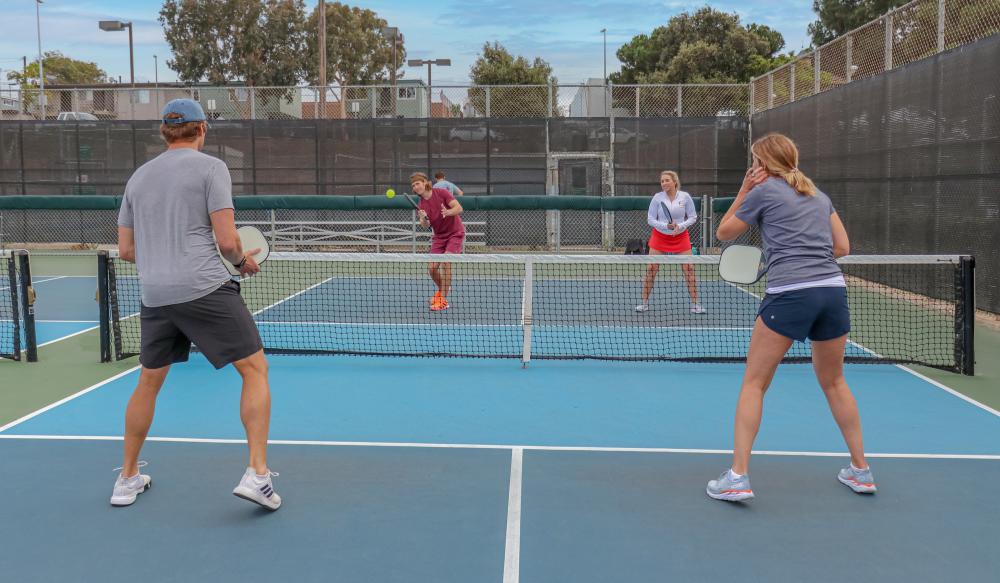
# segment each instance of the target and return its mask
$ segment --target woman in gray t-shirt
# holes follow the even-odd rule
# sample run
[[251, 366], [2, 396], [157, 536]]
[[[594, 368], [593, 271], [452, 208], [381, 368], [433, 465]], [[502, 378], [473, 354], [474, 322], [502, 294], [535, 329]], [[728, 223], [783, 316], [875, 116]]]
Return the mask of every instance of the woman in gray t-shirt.
[[762, 234], [768, 273], [766, 293], [753, 329], [735, 420], [733, 465], [716, 480], [708, 482], [707, 492], [712, 498], [733, 501], [753, 498], [748, 475], [749, 456], [761, 422], [763, 397], [780, 362], [794, 340], [810, 340], [814, 370], [851, 455], [851, 464], [839, 472], [837, 479], [858, 493], [873, 493], [877, 489], [864, 455], [861, 425], [857, 405], [843, 375], [844, 352], [850, 324], [845, 280], [835, 258], [849, 254], [848, 235], [829, 198], [798, 169], [798, 151], [793, 142], [781, 134], [770, 134], [752, 145], [753, 163], [734, 202], [720, 223], [716, 237], [729, 242], [757, 224]]

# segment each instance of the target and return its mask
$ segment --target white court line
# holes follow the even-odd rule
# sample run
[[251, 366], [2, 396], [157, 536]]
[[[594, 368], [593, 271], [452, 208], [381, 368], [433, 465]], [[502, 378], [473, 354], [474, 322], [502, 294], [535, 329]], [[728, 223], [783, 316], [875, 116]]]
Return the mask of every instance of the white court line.
[[[1000, 412], [976, 400], [953, 389], [942, 383], [924, 375], [902, 364], [896, 364], [895, 367], [920, 379], [935, 387], [944, 391], [962, 400], [995, 416], [1000, 417]], [[884, 358], [880, 354], [856, 342], [848, 340], [848, 343], [878, 358]], [[762, 301], [760, 296], [729, 282], [725, 282], [729, 285]]]
[[953, 389], [942, 383], [924, 375], [904, 365], [895, 365], [900, 369], [954, 396], [1000, 418], [1000, 412], [976, 400]]
[[98, 320], [52, 320], [44, 319], [46, 320], [36, 319], [36, 323], [98, 323]]
[[57, 338], [37, 345], [37, 348], [41, 348], [82, 334], [95, 330], [99, 329], [100, 325], [94, 326], [72, 333], [68, 335]]
[[125, 376], [139, 369], [141, 366], [136, 366], [82, 390], [78, 392], [46, 406], [18, 419], [0, 427], [0, 433], [14, 427], [39, 415], [55, 408], [94, 390], [102, 386]]
[[[45, 283], [62, 279], [71, 278], [87, 278], [96, 279], [96, 276], [71, 276], [63, 275], [61, 276], [34, 276], [32, 280], [32, 286], [36, 285], [40, 283]], [[10, 290], [8, 286], [0, 287], [0, 291]]]
[[507, 518], [503, 583], [519, 583], [519, 570], [521, 523], [521, 498], [522, 482], [523, 448], [512, 448]]
[[[624, 447], [520, 445], [498, 444], [461, 444], [437, 443], [324, 441], [320, 440], [269, 440], [268, 445], [283, 446], [358, 447], [384, 447], [430, 449], [509, 450], [556, 452], [593, 452], [624, 453], [733, 455], [732, 449], [658, 448]], [[866, 457], [885, 459], [929, 459], [984, 460], [1000, 461], [1000, 454], [940, 454], [918, 453], [865, 453]], [[0, 434], [0, 439], [22, 440], [85, 441], [123, 441], [123, 436], [93, 436], [14, 434]], [[166, 437], [148, 437], [146, 441], [172, 443], [243, 445], [247, 443], [245, 439]], [[827, 452], [764, 450], [753, 450], [752, 455], [766, 456], [797, 457], [849, 458], [849, 452]], [[23, 420], [19, 420], [8, 426], [0, 427], [1, 432]], [[133, 369], [104, 382], [108, 382], [129, 373]]]
[[256, 316], [278, 305], [294, 298], [320, 286], [332, 280], [335, 276], [331, 276], [331, 277], [304, 289], [259, 310], [252, 313], [252, 315]]

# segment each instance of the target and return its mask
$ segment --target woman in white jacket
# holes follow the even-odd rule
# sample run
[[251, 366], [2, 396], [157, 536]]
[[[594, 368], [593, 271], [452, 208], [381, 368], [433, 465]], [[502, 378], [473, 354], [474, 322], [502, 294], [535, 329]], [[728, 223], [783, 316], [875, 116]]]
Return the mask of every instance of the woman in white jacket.
[[[661, 171], [660, 180], [662, 191], [655, 194], [650, 203], [647, 220], [652, 229], [652, 233], [648, 243], [650, 255], [672, 254], [685, 255], [692, 255], [692, 245], [687, 229], [697, 221], [697, 212], [692, 197], [686, 192], [680, 190], [680, 181], [676, 171]], [[694, 267], [685, 263], [682, 268], [691, 300], [690, 312], [696, 314], [703, 314], [707, 311], [699, 304], [698, 288]], [[635, 307], [636, 312], [645, 312], [649, 309], [648, 302], [660, 265], [650, 264], [647, 270], [642, 293], [642, 303]]]

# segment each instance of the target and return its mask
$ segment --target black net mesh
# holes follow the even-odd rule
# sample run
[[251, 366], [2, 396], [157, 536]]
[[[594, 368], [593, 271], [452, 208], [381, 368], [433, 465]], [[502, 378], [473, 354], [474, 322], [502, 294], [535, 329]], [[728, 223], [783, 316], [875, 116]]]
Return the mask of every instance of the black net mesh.
[[[277, 353], [487, 357], [498, 358], [665, 360], [726, 362], [744, 360], [764, 285], [737, 286], [718, 279], [718, 257], [656, 257], [469, 255], [453, 257], [448, 310], [430, 310], [437, 287], [428, 275], [428, 262], [441, 256], [373, 254], [277, 253], [264, 265], [260, 275], [242, 281], [242, 295], [257, 322], [266, 350]], [[965, 352], [963, 321], [963, 287], [957, 258], [857, 257], [843, 260], [853, 319], [847, 361], [918, 363], [949, 370], [961, 370]], [[112, 259], [109, 295], [118, 358], [139, 352], [140, 283], [133, 264]], [[786, 356], [790, 363], [810, 360], [809, 343], [797, 342]], [[916, 282], [933, 287], [934, 297], [911, 292]], [[649, 298], [643, 301], [644, 284], [653, 281]]]
[[[984, 74], [983, 63], [1000, 63], [1000, 36], [996, 36], [754, 116], [753, 136], [782, 132], [797, 142], [801, 155], [800, 167], [832, 198], [849, 231], [853, 251], [863, 253], [957, 253], [977, 256], [977, 307], [1000, 313], [1000, 226], [1000, 75]], [[915, 281], [912, 289], [923, 294], [935, 291]]]
[[9, 256], [2, 256], [0, 260], [0, 307], [0, 358], [13, 358], [18, 352], [15, 343], [19, 333], [18, 328], [17, 305], [18, 298], [15, 265], [14, 260]]
[[[658, 189], [658, 173], [665, 168], [678, 171], [688, 191], [700, 195], [732, 192], [739, 186], [746, 155], [746, 119], [721, 117], [717, 118], [616, 118], [613, 133], [610, 118], [531, 118], [304, 120], [212, 120], [204, 152], [224, 160], [231, 171], [234, 194], [296, 194], [351, 195], [383, 193], [387, 188], [406, 189], [410, 173], [442, 171], [471, 195], [546, 195], [548, 157], [585, 151], [610, 158], [613, 144], [616, 193], [622, 195], [647, 194]], [[19, 121], [0, 124], [0, 194], [68, 195], [73, 194], [120, 195], [132, 171], [164, 150], [156, 121], [47, 122]], [[610, 194], [611, 175], [608, 171], [587, 183], [598, 186], [596, 194]], [[572, 194], [568, 180], [559, 179], [560, 194]]]

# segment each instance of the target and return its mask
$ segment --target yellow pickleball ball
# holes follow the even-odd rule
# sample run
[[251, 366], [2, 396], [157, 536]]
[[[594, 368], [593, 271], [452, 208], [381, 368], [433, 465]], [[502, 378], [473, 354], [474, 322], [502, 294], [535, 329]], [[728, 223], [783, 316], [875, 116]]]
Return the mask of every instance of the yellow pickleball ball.
[[395, 191], [392, 189], [388, 189], [386, 192], [386, 194], [387, 198], [392, 199], [395, 195]]

